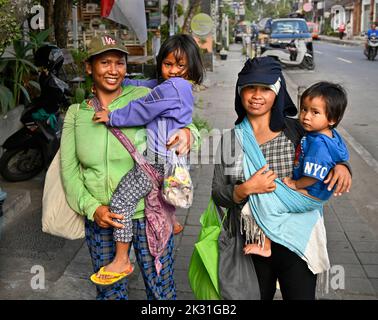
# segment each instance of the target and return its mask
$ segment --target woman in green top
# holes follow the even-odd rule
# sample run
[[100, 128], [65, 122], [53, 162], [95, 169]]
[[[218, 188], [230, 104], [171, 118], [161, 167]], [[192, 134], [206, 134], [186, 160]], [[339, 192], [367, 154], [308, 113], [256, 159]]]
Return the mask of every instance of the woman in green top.
[[[115, 249], [115, 244], [112, 238], [113, 234], [112, 228], [124, 226], [116, 222], [112, 219], [123, 219], [122, 215], [110, 213], [108, 205], [113, 192], [124, 174], [134, 167], [134, 162], [130, 155], [125, 148], [104, 125], [94, 123], [92, 119], [94, 112], [93, 108], [88, 101], [84, 101], [79, 105], [74, 105], [69, 108], [65, 118], [61, 144], [61, 162], [63, 183], [68, 203], [77, 212], [86, 216], [86, 237], [95, 273], [102, 266], [113, 260]], [[121, 84], [126, 74], [126, 49], [111, 36], [94, 37], [89, 46], [87, 65], [87, 72], [92, 76], [96, 95], [104, 108], [110, 111], [123, 107], [131, 101], [144, 96], [149, 92], [148, 88], [129, 86], [122, 87]], [[140, 269], [143, 275], [148, 299], [176, 299], [176, 293], [173, 275], [173, 236], [171, 236], [164, 254], [161, 260], [163, 266], [159, 277], [154, 267], [154, 258], [149, 254], [145, 228], [144, 209], [144, 203], [143, 198], [138, 204], [133, 220], [133, 245]], [[127, 278], [113, 285], [105, 286], [97, 286], [97, 299], [128, 299]], [[146, 137], [144, 128], [139, 127], [121, 129], [134, 144], [141, 153], [146, 147]], [[179, 138], [178, 150], [187, 151], [187, 139], [189, 128], [184, 128], [176, 135], [172, 136], [170, 141], [174, 141]], [[189, 126], [194, 136], [198, 138], [198, 132], [194, 126]]]

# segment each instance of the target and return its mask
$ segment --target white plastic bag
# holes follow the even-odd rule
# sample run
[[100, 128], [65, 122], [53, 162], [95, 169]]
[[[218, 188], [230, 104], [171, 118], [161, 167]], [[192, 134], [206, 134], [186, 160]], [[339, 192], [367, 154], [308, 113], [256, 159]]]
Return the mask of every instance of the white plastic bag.
[[171, 160], [167, 165], [165, 172], [164, 180], [163, 184], [162, 193], [164, 200], [168, 203], [174, 206], [179, 208], [183, 208], [187, 209], [192, 205], [193, 199], [193, 186], [189, 171], [187, 167], [183, 158], [176, 156], [175, 152], [173, 149]]

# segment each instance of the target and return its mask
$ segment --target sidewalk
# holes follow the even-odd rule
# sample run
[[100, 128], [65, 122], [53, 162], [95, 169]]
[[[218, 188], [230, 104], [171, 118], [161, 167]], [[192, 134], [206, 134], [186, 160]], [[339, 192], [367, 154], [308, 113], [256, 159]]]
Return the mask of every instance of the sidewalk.
[[346, 37], [345, 36], [342, 40], [337, 37], [328, 36], [324, 35], [319, 35], [320, 42], [321, 41], [328, 42], [332, 43], [348, 45], [355, 46], [363, 46], [365, 42], [364, 38], [359, 36], [354, 36], [353, 39], [346, 39]]
[[[329, 253], [332, 267], [328, 275], [328, 279], [324, 279], [322, 290], [318, 292], [318, 299], [378, 299], [378, 245], [377, 230], [372, 230], [366, 220], [358, 215], [348, 195], [344, 195], [339, 198], [333, 198], [325, 208], [325, 220], [327, 232]], [[208, 72], [205, 83], [206, 89], [202, 91], [196, 92], [196, 107], [194, 113], [208, 120], [212, 127], [220, 130], [233, 127], [235, 118], [234, 103], [235, 86], [237, 75], [244, 63], [240, 45], [231, 45], [227, 60], [214, 60], [214, 72]], [[175, 237], [175, 276], [178, 299], [194, 299], [187, 278], [189, 261], [200, 229], [199, 218], [203, 211], [207, 206], [210, 196], [213, 171], [213, 164], [193, 164], [191, 172], [195, 189], [194, 204], [189, 210], [178, 210], [177, 214], [180, 221], [185, 227], [183, 233]], [[88, 279], [91, 273], [92, 268], [86, 244], [83, 242], [73, 259], [65, 268], [64, 273], [59, 278], [47, 282], [46, 289], [30, 295], [30, 299], [95, 299], [95, 288]], [[130, 277], [129, 292], [129, 298], [136, 300], [145, 300], [144, 283], [137, 267], [135, 273]], [[297, 85], [285, 74], [290, 95], [296, 103]], [[361, 160], [358, 155], [351, 149], [351, 161], [352, 167]], [[205, 138], [204, 145], [209, 142]]]

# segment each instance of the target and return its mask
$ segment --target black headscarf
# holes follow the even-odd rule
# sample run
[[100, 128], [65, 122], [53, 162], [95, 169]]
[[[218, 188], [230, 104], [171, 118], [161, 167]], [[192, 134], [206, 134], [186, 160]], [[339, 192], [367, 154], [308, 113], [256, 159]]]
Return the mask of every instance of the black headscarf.
[[242, 104], [242, 103], [238, 88], [248, 85], [259, 84], [274, 85], [280, 77], [280, 81], [281, 86], [272, 108], [271, 112], [270, 129], [275, 132], [280, 131], [284, 128], [284, 116], [295, 116], [297, 113], [297, 109], [287, 91], [284, 77], [283, 77], [280, 63], [271, 57], [257, 57], [252, 59], [248, 59], [243, 68], [238, 75], [235, 93], [235, 108], [238, 118], [235, 123], [236, 124], [240, 123], [246, 115], [246, 112]]

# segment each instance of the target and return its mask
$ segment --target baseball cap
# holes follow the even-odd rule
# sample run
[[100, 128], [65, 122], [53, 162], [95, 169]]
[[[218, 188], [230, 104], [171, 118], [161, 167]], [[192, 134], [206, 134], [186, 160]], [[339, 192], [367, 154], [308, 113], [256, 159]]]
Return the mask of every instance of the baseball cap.
[[106, 51], [115, 50], [128, 54], [126, 47], [122, 45], [121, 41], [117, 38], [113, 36], [109, 35], [105, 35], [101, 36], [94, 36], [88, 46], [88, 54], [87, 59], [88, 59], [93, 56], [106, 52]]

